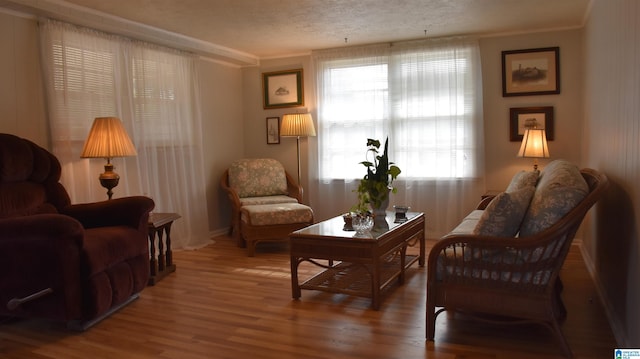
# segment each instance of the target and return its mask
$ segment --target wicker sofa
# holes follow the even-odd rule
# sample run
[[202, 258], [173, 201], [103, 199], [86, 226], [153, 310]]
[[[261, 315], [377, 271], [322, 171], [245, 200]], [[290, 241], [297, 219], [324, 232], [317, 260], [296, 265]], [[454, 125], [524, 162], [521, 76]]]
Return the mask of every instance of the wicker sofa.
[[570, 347], [561, 330], [561, 323], [567, 314], [561, 297], [562, 285], [559, 273], [576, 232], [587, 212], [602, 194], [608, 183], [606, 176], [592, 169], [582, 169], [564, 160], [552, 161], [541, 173], [523, 171], [515, 175], [506, 191], [494, 197], [485, 198], [454, 230], [436, 243], [429, 254], [428, 261], [426, 331], [426, 340], [434, 340], [436, 317], [444, 310], [478, 314], [478, 318], [510, 323], [537, 322], [547, 326], [557, 337], [565, 355], [572, 356]]
[[258, 242], [271, 241], [287, 241], [290, 233], [313, 223], [313, 212], [311, 208], [301, 203], [303, 190], [301, 186], [295, 183], [292, 178], [285, 170], [281, 163], [274, 159], [243, 159], [233, 162], [223, 175], [220, 182], [222, 187], [227, 194], [232, 207], [231, 233], [235, 238], [239, 247], [246, 247], [249, 256], [253, 256], [255, 252], [255, 247]]

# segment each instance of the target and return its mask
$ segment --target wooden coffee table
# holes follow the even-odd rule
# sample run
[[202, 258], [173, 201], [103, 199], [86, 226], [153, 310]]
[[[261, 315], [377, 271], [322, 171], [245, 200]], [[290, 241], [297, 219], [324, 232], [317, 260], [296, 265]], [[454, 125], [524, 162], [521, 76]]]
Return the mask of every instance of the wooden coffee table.
[[[400, 284], [404, 283], [405, 270], [418, 260], [419, 266], [424, 266], [425, 258], [425, 221], [423, 213], [411, 212], [407, 213], [407, 221], [394, 224], [395, 216], [394, 212], [388, 212], [386, 219], [390, 229], [381, 231], [375, 230], [365, 236], [356, 235], [356, 232], [343, 230], [344, 222], [340, 216], [301, 229], [290, 234], [291, 276], [293, 299], [301, 298], [301, 289], [318, 290], [372, 298], [372, 308], [378, 310], [380, 306], [380, 293], [397, 279]], [[298, 267], [303, 261], [307, 261], [325, 269], [300, 285], [298, 278]], [[419, 244], [419, 255], [407, 255], [407, 247]], [[317, 260], [328, 260], [328, 264], [324, 264]]]

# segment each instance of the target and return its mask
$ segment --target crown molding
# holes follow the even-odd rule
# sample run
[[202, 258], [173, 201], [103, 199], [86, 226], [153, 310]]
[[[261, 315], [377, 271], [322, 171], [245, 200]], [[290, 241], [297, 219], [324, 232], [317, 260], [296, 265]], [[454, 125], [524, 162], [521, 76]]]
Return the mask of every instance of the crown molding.
[[254, 55], [204, 41], [132, 21], [60, 0], [0, 0], [0, 7], [13, 11], [30, 14], [39, 17], [46, 17], [115, 34], [195, 53], [204, 57], [238, 66], [254, 66], [259, 65], [259, 58]]

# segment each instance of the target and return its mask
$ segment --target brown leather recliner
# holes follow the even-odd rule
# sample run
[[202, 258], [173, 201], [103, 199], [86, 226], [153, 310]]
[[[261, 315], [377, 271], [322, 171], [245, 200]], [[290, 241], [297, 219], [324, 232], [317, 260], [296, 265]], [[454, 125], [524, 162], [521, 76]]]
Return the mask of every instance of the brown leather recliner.
[[148, 217], [155, 204], [150, 198], [139, 196], [129, 197], [100, 202], [72, 205], [67, 192], [60, 183], [61, 167], [55, 156], [32, 142], [9, 134], [0, 134], [0, 265], [0, 317], [40, 318], [66, 322], [71, 329], [86, 329], [135, 299], [146, 285], [149, 277]]

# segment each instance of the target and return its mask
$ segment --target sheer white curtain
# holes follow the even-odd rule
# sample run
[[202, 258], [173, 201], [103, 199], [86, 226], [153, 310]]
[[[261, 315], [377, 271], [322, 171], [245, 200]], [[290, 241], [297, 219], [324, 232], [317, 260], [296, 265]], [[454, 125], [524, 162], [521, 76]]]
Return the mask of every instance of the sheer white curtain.
[[390, 157], [403, 171], [395, 184], [399, 192], [391, 197], [391, 205], [409, 205], [413, 210], [426, 212], [428, 237], [438, 237], [449, 231], [475, 206], [484, 190], [484, 162], [481, 65], [477, 41], [470, 39], [448, 39], [405, 42], [371, 46], [315, 51], [313, 57], [317, 75], [318, 159], [318, 180], [311, 192], [312, 205], [321, 220], [346, 211], [356, 202], [355, 187], [366, 171], [359, 162], [364, 161], [367, 137], [382, 141], [388, 136]]
[[156, 206], [153, 212], [175, 212], [183, 216], [172, 225], [172, 248], [185, 249], [201, 247], [211, 242], [209, 237], [203, 166], [201, 128], [197, 65], [193, 55], [51, 20], [40, 22], [43, 65], [52, 138], [52, 150], [62, 164], [62, 182], [74, 203], [90, 202], [106, 200], [106, 190], [100, 186], [97, 176], [104, 171], [105, 160], [79, 158], [94, 117], [115, 116], [121, 119], [139, 153], [136, 157], [112, 159], [116, 172], [120, 174], [120, 183], [114, 190], [114, 198], [132, 195], [145, 195], [154, 199]]

